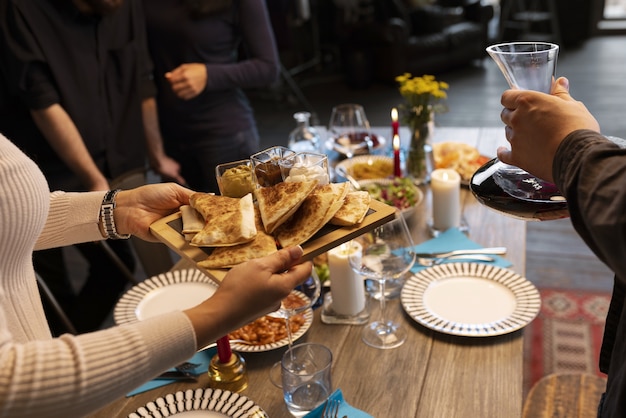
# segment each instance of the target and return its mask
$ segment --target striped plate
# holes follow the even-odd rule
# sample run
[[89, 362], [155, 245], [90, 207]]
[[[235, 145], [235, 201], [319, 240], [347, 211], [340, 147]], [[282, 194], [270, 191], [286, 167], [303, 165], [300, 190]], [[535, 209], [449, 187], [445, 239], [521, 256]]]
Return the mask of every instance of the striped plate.
[[418, 323], [433, 330], [452, 335], [476, 337], [494, 336], [509, 333], [522, 328], [533, 320], [538, 313], [541, 305], [540, 295], [535, 286], [525, 278], [508, 269], [481, 263], [448, 263], [425, 269], [410, 277], [405, 284], [401, 293], [401, 302], [406, 313]]

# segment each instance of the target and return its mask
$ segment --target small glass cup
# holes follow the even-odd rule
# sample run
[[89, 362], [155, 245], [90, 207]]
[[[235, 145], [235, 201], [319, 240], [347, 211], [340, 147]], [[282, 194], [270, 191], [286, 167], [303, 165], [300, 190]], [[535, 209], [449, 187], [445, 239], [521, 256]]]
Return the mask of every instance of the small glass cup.
[[328, 158], [325, 154], [321, 154], [312, 152], [301, 152], [280, 161], [280, 164], [282, 180], [286, 182], [301, 182], [316, 179], [319, 185], [328, 184], [330, 180], [330, 175], [328, 165]]
[[281, 380], [284, 398], [285, 402], [290, 413], [296, 417], [304, 416], [326, 400], [332, 392], [331, 372], [332, 360], [332, 351], [324, 345], [313, 343], [302, 343], [294, 346], [283, 354], [281, 362]]
[[280, 165], [282, 161], [287, 159], [295, 154], [295, 152], [284, 146], [274, 146], [252, 155], [250, 159], [252, 166], [253, 178], [258, 188], [259, 187], [270, 187], [283, 181]]
[[253, 191], [254, 187], [254, 182], [252, 174], [252, 162], [248, 159], [216, 165], [216, 177], [221, 196], [240, 198]]

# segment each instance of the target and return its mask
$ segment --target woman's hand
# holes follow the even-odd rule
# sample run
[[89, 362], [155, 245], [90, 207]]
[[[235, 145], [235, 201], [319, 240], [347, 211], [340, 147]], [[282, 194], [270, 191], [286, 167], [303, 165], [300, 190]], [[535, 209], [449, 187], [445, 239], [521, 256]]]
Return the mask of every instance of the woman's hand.
[[175, 69], [165, 74], [165, 78], [169, 81], [173, 91], [178, 97], [184, 100], [189, 100], [197, 96], [205, 89], [207, 81], [207, 72], [206, 65], [201, 63], [188, 63], [181, 65]]
[[179, 210], [180, 206], [189, 204], [189, 196], [194, 192], [175, 183], [163, 183], [142, 186], [134, 189], [119, 191], [116, 200], [117, 205], [114, 211], [114, 217], [117, 229], [120, 234], [131, 234], [147, 241], [158, 241], [150, 232], [149, 226], [156, 221]]
[[213, 296], [198, 306], [185, 311], [191, 320], [195, 328], [199, 347], [206, 345], [267, 313], [277, 310], [280, 306], [280, 301], [287, 296], [298, 285], [304, 282], [311, 275], [312, 267], [311, 262], [301, 263], [303, 251], [300, 246], [283, 249], [271, 255], [246, 262], [236, 266], [230, 270]]

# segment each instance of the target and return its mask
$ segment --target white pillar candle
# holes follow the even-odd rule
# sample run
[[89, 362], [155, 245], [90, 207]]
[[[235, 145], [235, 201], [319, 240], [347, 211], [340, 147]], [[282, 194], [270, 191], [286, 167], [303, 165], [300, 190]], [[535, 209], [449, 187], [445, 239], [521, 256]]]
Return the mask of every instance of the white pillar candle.
[[355, 242], [348, 242], [328, 251], [328, 265], [331, 284], [332, 306], [332, 310], [339, 315], [354, 316], [364, 310], [365, 306], [365, 295], [364, 282], [360, 275], [354, 272], [350, 265], [348, 257], [350, 253], [361, 251], [361, 245]]
[[461, 177], [455, 170], [449, 169], [436, 169], [431, 174], [432, 205], [433, 227], [437, 230], [444, 231], [452, 227], [458, 227], [460, 224], [461, 213], [460, 204], [460, 185]]

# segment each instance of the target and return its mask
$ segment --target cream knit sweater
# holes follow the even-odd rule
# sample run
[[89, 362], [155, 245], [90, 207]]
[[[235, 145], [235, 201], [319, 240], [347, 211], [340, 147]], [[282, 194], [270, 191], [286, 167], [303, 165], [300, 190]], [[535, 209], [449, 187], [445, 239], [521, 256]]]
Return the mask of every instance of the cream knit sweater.
[[65, 335], [58, 338], [52, 338], [47, 325], [35, 279], [31, 256], [33, 250], [102, 239], [98, 227], [98, 213], [104, 192], [78, 193], [49, 192], [46, 181], [39, 168], [8, 140], [0, 134], [0, 417], [79, 417], [95, 411], [172, 366], [190, 358], [196, 351], [195, 334], [187, 317], [180, 311], [140, 322], [79, 336]]

